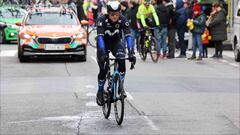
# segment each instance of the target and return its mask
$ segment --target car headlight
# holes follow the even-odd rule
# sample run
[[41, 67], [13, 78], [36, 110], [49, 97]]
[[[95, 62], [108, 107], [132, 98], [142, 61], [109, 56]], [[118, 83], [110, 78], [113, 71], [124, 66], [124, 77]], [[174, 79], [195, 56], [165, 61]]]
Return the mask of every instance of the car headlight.
[[73, 36], [74, 39], [78, 38], [82, 38], [84, 35], [81, 33]]
[[0, 22], [0, 26], [3, 26], [7, 24], [3, 22]]
[[23, 38], [26, 39], [31, 39], [35, 37], [33, 35], [33, 37], [27, 34], [23, 34]]
[[17, 26], [12, 24], [8, 24], [10, 25], [7, 25], [7, 27], [17, 29], [19, 27]]

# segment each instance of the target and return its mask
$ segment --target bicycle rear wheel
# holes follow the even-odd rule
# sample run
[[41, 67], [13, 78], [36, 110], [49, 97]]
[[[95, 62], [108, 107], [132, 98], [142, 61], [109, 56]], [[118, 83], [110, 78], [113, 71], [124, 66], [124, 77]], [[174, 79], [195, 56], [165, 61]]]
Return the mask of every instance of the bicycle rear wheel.
[[152, 37], [149, 43], [149, 49], [152, 60], [152, 61], [156, 63], [157, 62], [159, 57], [158, 58], [157, 49], [157, 42], [155, 38], [153, 37]]
[[91, 29], [89, 33], [88, 34], [88, 41], [89, 45], [95, 48], [96, 48], [97, 43], [96, 45], [97, 41], [96, 43], [97, 39], [97, 31], [96, 27], [92, 27], [94, 28], [88, 28]]
[[121, 125], [124, 117], [124, 99], [123, 86], [122, 81], [120, 75], [117, 75], [115, 78], [114, 82], [115, 98], [116, 98], [114, 103], [114, 107], [115, 117], [118, 125]]

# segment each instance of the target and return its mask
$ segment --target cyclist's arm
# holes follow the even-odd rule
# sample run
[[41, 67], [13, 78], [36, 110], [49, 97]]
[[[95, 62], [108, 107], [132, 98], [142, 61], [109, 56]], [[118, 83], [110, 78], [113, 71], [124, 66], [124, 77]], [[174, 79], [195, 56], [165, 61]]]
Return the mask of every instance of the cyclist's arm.
[[146, 11], [143, 5], [140, 5], [138, 11], [137, 15], [138, 14], [139, 14], [139, 18], [137, 19], [140, 19], [142, 26], [145, 27], [147, 26], [145, 20], [145, 13]]
[[141, 14], [140, 16], [141, 24], [144, 26], [142, 27], [146, 27], [147, 26], [145, 20], [144, 14]]
[[97, 50], [103, 54], [103, 55], [106, 54], [105, 50], [104, 35], [104, 25], [103, 27], [104, 23], [104, 19], [103, 19], [100, 17], [97, 21]]
[[159, 26], [160, 25], [158, 16], [154, 7], [151, 5], [150, 9], [151, 7], [151, 12], [154, 18], [156, 25]]
[[133, 40], [130, 29], [129, 24], [129, 23], [125, 17], [121, 18], [122, 20], [122, 26], [125, 38], [127, 42], [127, 45], [129, 54], [132, 54], [134, 51], [134, 47]]

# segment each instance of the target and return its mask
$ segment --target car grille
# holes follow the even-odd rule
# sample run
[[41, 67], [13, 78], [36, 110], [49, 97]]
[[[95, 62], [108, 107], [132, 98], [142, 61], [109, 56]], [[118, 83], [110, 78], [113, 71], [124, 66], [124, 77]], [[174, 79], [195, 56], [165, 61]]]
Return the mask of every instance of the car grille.
[[69, 37], [55, 38], [47, 38], [43, 37], [45, 38], [41, 37], [39, 38], [38, 39], [38, 43], [43, 44], [69, 44], [72, 40], [73, 39]]

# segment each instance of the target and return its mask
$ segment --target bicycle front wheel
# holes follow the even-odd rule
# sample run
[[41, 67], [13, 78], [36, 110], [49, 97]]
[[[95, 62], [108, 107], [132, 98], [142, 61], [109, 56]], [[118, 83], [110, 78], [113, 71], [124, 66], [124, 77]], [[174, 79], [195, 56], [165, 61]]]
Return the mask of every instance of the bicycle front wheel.
[[111, 98], [110, 100], [111, 95], [110, 91], [106, 91], [108, 92], [104, 92], [104, 100], [105, 102], [103, 106], [102, 105], [102, 110], [105, 118], [108, 119], [109, 115], [110, 117], [111, 107], [111, 100], [110, 102]]
[[94, 26], [93, 28], [88, 28], [91, 29], [88, 34], [88, 41], [89, 45], [95, 48], [96, 48], [97, 42], [96, 43], [97, 39], [97, 30]]
[[124, 99], [123, 86], [122, 81], [120, 75], [117, 75], [115, 78], [114, 83], [114, 87], [115, 97], [114, 95], [115, 99], [114, 106], [115, 117], [118, 125], [121, 125], [124, 117]]
[[137, 48], [140, 56], [143, 61], [145, 61], [147, 57], [147, 49], [145, 43], [146, 45], [146, 40], [144, 40], [144, 44], [141, 44], [141, 37], [139, 37], [138, 40], [138, 44]]
[[157, 41], [153, 36], [149, 42], [149, 49], [152, 60], [152, 61], [156, 63], [157, 62], [159, 57], [158, 58], [157, 49]]

